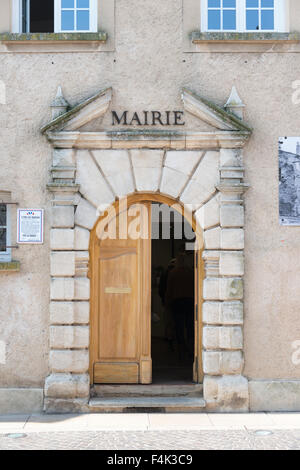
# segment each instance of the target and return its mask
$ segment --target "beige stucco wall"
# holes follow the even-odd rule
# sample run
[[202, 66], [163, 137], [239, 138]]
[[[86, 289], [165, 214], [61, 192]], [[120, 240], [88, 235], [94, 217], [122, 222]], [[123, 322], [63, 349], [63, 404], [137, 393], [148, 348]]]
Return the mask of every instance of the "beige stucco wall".
[[[244, 375], [250, 378], [300, 378], [300, 367], [291, 363], [292, 342], [300, 339], [300, 326], [298, 305], [300, 274], [298, 266], [300, 227], [283, 228], [278, 225], [278, 168], [277, 139], [281, 135], [299, 136], [300, 105], [292, 105], [292, 83], [300, 78], [300, 54], [273, 54], [244, 53], [228, 54], [182, 53], [182, 0], [130, 0], [118, 0], [116, 8], [116, 48], [114, 52], [74, 54], [55, 53], [33, 54], [0, 53], [0, 79], [6, 84], [7, 105], [0, 105], [0, 189], [11, 191], [13, 200], [19, 202], [19, 207], [45, 208], [45, 244], [41, 246], [22, 246], [14, 252], [14, 258], [21, 261], [21, 273], [0, 274], [1, 299], [0, 304], [0, 339], [7, 344], [6, 365], [0, 365], [0, 387], [27, 386], [41, 386], [48, 371], [49, 278], [49, 219], [51, 195], [47, 193], [51, 152], [50, 146], [38, 131], [50, 118], [50, 105], [58, 85], [62, 85], [66, 98], [73, 104], [92, 95], [103, 87], [112, 86], [114, 91], [112, 108], [116, 110], [181, 109], [180, 91], [183, 85], [221, 105], [227, 100], [232, 84], [236, 86], [246, 106], [245, 119], [254, 129], [253, 137], [245, 149], [246, 180], [252, 185], [246, 197], [245, 351], [246, 366]], [[16, 228], [11, 241], [16, 242]], [[192, 128], [193, 120], [187, 125]]]
[[11, 0], [1, 0], [0, 9], [1, 7], [0, 22], [0, 33], [9, 32], [11, 29]]
[[289, 6], [289, 17], [290, 27], [290, 31], [299, 31], [300, 29], [300, 4], [298, 0], [287, 0], [285, 1], [289, 1], [290, 5]]

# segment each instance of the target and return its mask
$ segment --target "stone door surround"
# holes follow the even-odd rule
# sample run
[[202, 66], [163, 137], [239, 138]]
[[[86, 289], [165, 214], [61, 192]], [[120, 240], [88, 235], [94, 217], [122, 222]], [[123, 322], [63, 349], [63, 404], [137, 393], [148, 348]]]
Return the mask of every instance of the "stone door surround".
[[50, 360], [50, 375], [46, 378], [44, 407], [47, 412], [87, 411], [90, 393], [89, 370], [89, 314], [90, 282], [88, 275], [90, 234], [102, 211], [120, 197], [136, 193], [162, 194], [193, 208], [193, 215], [203, 232], [205, 273], [203, 284], [203, 350], [202, 354], [204, 377], [203, 387], [206, 410], [221, 411], [247, 411], [249, 407], [248, 381], [243, 375], [243, 328], [244, 218], [243, 195], [248, 187], [244, 182], [242, 149], [251, 135], [251, 129], [241, 120], [243, 106], [234, 87], [228, 101], [223, 109], [186, 89], [182, 90], [181, 95], [185, 110], [213, 127], [213, 131], [139, 131], [133, 130], [88, 132], [79, 130], [82, 126], [106, 113], [111, 103], [112, 89], [108, 88], [68, 111], [60, 88], [52, 106], [52, 121], [41, 129], [53, 147], [51, 180], [47, 187], [52, 194], [51, 239]]

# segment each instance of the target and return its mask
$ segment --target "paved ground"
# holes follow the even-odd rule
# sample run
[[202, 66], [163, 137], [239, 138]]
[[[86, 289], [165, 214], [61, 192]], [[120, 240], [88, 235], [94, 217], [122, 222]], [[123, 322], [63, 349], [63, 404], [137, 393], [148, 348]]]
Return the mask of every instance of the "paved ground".
[[0, 450], [11, 449], [48, 449], [133, 450], [164, 450], [231, 449], [300, 449], [300, 413], [290, 413], [220, 414], [119, 414], [75, 415], [52, 415], [0, 416]]

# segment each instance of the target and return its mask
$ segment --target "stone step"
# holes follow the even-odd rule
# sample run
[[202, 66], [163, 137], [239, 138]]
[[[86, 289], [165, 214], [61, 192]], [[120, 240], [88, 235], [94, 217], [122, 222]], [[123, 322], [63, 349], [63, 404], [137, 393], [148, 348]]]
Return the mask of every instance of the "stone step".
[[129, 384], [123, 385], [117, 384], [119, 385], [94, 385], [91, 391], [91, 395], [93, 398], [100, 397], [98, 398], [107, 397], [137, 397], [141, 396], [146, 397], [161, 397], [165, 396], [172, 397], [182, 397], [180, 396], [198, 397], [202, 395], [203, 389], [203, 384], [174, 384], [170, 385], [156, 384], [145, 385], [139, 384], [135, 385]]
[[155, 412], [162, 413], [184, 413], [201, 412], [205, 411], [206, 401], [200, 397], [175, 397], [165, 396], [163, 397], [113, 397], [92, 398], [89, 403], [89, 408], [91, 413], [138, 413], [151, 413]]

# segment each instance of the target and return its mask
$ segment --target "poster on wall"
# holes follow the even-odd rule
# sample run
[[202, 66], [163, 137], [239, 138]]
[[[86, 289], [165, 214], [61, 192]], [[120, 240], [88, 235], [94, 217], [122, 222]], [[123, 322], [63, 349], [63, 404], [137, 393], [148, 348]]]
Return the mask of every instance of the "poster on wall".
[[300, 226], [300, 137], [281, 137], [279, 140], [279, 220], [281, 225], [290, 226]]
[[18, 232], [17, 241], [20, 244], [43, 244], [43, 219], [44, 213], [43, 209], [18, 209], [18, 223], [17, 234]]

